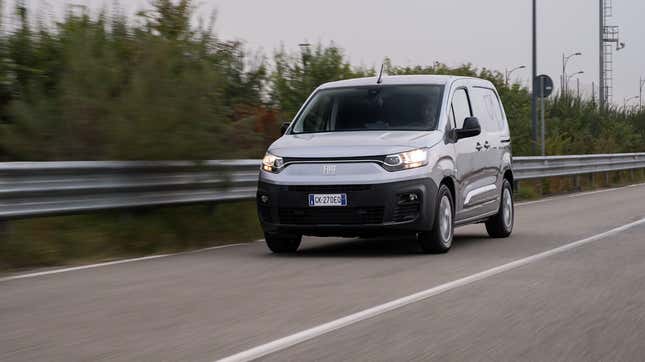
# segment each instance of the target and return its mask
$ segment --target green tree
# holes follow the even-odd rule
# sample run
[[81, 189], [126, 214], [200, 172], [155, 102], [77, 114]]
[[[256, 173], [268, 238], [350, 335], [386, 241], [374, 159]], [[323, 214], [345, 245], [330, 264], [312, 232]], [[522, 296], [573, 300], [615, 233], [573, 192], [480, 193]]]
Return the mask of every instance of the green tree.
[[[16, 26], [5, 31], [0, 24], [0, 160], [157, 159], [191, 159], [259, 157], [268, 143], [277, 137], [277, 118], [291, 119], [316, 87], [326, 82], [375, 75], [375, 69], [352, 66], [343, 49], [333, 44], [307, 47], [295, 53], [281, 48], [274, 53], [271, 68], [262, 53], [250, 54], [242, 42], [219, 39], [213, 32], [214, 17], [205, 25], [193, 26], [195, 6], [192, 0], [153, 0], [149, 11], [139, 13], [135, 22], [116, 9], [110, 16], [104, 11], [93, 16], [85, 7], [69, 6], [61, 22], [33, 21], [24, 0], [15, 2]], [[548, 154], [645, 151], [645, 112], [628, 112], [612, 107], [601, 111], [594, 102], [567, 95], [546, 100]], [[500, 72], [467, 64], [453, 67], [437, 62], [430, 65], [398, 66], [385, 59], [385, 72], [390, 75], [429, 74], [472, 76], [490, 80], [499, 90], [510, 124], [515, 155], [528, 155], [531, 151], [530, 90], [518, 84], [506, 85]]]
[[374, 71], [370, 69], [353, 68], [346, 59], [343, 50], [332, 44], [326, 47], [319, 43], [313, 49], [306, 47], [298, 54], [287, 53], [283, 48], [277, 51], [274, 56], [275, 69], [272, 75], [272, 88], [271, 97], [275, 105], [279, 107], [286, 119], [292, 118], [314, 89], [323, 83], [345, 79], [373, 75]]
[[140, 15], [143, 23], [133, 26], [119, 13], [110, 18], [103, 12], [92, 18], [84, 8], [75, 8], [67, 12], [63, 21], [54, 26], [43, 26], [33, 30], [25, 7], [19, 2], [17, 9], [22, 25], [7, 37], [7, 54], [14, 66], [11, 72], [1, 74], [15, 74], [16, 84], [0, 114], [13, 121], [0, 127], [0, 145], [5, 159], [23, 160], [98, 159], [192, 159], [242, 157], [258, 157], [262, 152], [262, 135], [256, 132], [252, 109], [264, 106], [266, 70], [262, 56], [251, 66], [241, 43], [220, 41], [207, 29], [189, 27], [193, 8], [191, 1], [182, 1], [175, 5], [168, 1], [154, 1], [151, 11]]
[[170, 0], [154, 0], [152, 3], [152, 10], [139, 12], [139, 16], [147, 19], [146, 23], [146, 27], [148, 31], [169, 40], [190, 39], [194, 33], [191, 28], [190, 22], [194, 7], [191, 0], [180, 0], [176, 5]]

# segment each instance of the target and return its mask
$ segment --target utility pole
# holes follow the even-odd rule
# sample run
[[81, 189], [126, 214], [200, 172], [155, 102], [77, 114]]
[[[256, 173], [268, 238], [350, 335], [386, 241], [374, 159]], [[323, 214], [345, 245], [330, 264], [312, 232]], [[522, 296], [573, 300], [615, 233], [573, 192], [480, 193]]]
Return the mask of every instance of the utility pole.
[[541, 110], [541, 154], [543, 157], [546, 156], [546, 143], [545, 145], [546, 139], [545, 134], [546, 130], [545, 119], [545, 86], [544, 77], [540, 77], [540, 92], [541, 100], [540, 98]]
[[599, 79], [600, 83], [599, 90], [599, 103], [601, 109], [605, 108], [612, 100], [613, 93], [614, 51], [619, 51], [625, 47], [625, 43], [620, 41], [619, 32], [619, 26], [607, 25], [608, 20], [613, 14], [612, 0], [599, 0]]
[[605, 106], [605, 75], [604, 52], [604, 34], [605, 30], [604, 1], [606, 0], [599, 0], [599, 105], [601, 110], [603, 110]]
[[531, 76], [532, 90], [531, 110], [532, 116], [532, 154], [536, 155], [537, 133], [537, 127], [538, 119], [537, 104], [538, 90], [536, 85], [537, 71], [537, 7], [536, 0], [532, 0], [532, 78]]

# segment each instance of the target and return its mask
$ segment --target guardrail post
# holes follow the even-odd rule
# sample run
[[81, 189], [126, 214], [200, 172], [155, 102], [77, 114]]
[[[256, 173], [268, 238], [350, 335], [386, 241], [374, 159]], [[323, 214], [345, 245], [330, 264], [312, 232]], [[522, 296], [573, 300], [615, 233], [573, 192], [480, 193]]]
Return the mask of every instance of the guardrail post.
[[610, 172], [605, 172], [605, 185], [608, 186], [610, 185]]
[[131, 223], [134, 219], [134, 215], [132, 210], [120, 210], [118, 216], [118, 222], [121, 224], [126, 224]]
[[5, 220], [0, 220], [0, 242], [2, 242], [8, 237], [9, 231], [9, 222]]
[[580, 179], [579, 175], [574, 175], [573, 178], [574, 189], [577, 191], [581, 190], [580, 189]]
[[592, 173], [589, 174], [590, 187], [593, 188], [594, 186], [594, 174]]

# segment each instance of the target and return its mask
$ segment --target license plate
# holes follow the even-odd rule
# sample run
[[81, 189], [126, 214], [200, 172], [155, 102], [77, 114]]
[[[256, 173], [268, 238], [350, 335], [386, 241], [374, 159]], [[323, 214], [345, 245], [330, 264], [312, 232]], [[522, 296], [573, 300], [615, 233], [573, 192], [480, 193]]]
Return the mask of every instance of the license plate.
[[347, 206], [347, 194], [309, 194], [309, 207], [330, 207]]

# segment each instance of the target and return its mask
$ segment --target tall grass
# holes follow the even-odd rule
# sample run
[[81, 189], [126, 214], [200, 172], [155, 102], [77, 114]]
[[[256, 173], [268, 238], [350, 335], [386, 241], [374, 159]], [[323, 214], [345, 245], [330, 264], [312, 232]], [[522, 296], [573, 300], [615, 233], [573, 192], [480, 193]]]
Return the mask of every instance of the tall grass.
[[242, 202], [231, 204], [225, 204], [214, 207], [206, 206], [167, 207], [150, 210], [104, 212], [89, 215], [59, 216], [7, 222], [0, 234], [0, 270], [92, 262], [108, 260], [120, 257], [132, 257], [160, 253], [173, 252], [236, 242], [242, 242], [261, 238], [262, 234], [257, 219], [254, 202]]

